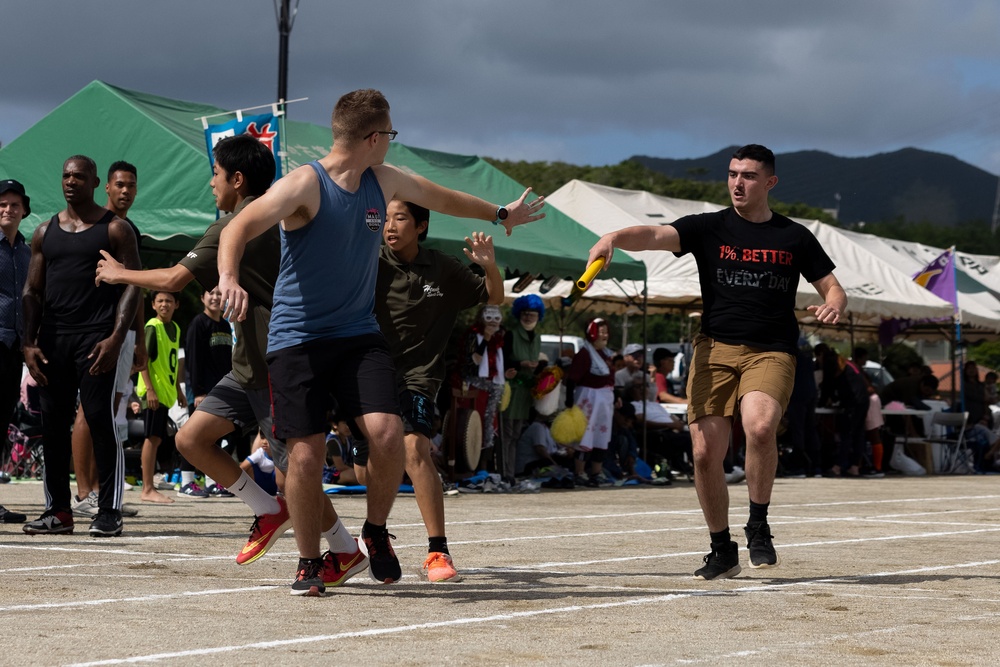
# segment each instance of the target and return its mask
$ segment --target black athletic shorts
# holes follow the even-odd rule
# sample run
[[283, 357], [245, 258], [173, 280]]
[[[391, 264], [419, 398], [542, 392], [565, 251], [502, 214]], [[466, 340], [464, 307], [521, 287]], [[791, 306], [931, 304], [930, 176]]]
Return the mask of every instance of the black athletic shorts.
[[167, 437], [168, 409], [165, 405], [161, 404], [154, 410], [147, 408], [143, 411], [144, 427], [144, 436], [147, 440], [151, 437], [157, 437], [162, 440]]
[[374, 413], [400, 414], [396, 389], [394, 364], [381, 332], [352, 337], [311, 341], [267, 354], [275, 436], [284, 440], [327, 433], [329, 429], [329, 414], [335, 399], [339, 416], [348, 422], [362, 415]]
[[405, 433], [418, 433], [430, 438], [433, 431], [433, 417], [434, 405], [430, 398], [405, 388], [400, 391], [399, 400]]

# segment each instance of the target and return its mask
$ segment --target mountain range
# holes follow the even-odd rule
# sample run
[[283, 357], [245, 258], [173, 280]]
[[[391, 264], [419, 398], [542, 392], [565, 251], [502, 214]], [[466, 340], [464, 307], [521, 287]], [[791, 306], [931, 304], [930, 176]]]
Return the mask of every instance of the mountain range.
[[[833, 211], [841, 224], [854, 225], [860, 222], [883, 222], [899, 220], [916, 223], [925, 222], [949, 226], [964, 222], [981, 221], [989, 224], [992, 219], [998, 192], [998, 177], [949, 155], [912, 148], [906, 149], [864, 157], [841, 157], [815, 150], [776, 154], [776, 173], [780, 180], [771, 195], [785, 203], [801, 203]], [[730, 157], [738, 147], [732, 146], [708, 156], [692, 159], [675, 159], [635, 156], [630, 159], [672, 178], [706, 181], [726, 181]]]

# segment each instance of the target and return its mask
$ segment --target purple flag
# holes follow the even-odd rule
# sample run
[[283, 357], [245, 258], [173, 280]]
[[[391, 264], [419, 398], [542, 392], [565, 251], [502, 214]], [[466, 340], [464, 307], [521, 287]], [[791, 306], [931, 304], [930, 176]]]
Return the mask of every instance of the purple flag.
[[954, 248], [947, 250], [912, 277], [913, 281], [927, 289], [940, 298], [951, 303], [958, 309], [954, 257]]

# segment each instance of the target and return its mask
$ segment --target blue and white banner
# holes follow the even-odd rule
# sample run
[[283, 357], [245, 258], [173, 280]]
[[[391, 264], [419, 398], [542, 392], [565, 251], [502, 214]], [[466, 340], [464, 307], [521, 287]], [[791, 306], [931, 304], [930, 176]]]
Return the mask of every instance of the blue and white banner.
[[224, 138], [241, 134], [248, 134], [254, 137], [270, 148], [274, 155], [277, 169], [275, 178], [281, 178], [281, 161], [279, 157], [280, 146], [279, 127], [278, 117], [270, 113], [255, 115], [243, 115], [225, 123], [208, 125], [205, 130], [210, 166], [214, 166], [214, 159], [213, 150], [216, 143]]

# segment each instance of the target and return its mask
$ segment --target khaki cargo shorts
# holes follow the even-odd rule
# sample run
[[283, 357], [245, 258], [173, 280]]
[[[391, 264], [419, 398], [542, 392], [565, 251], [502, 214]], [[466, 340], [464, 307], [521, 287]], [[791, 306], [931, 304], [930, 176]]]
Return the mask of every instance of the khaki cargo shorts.
[[775, 399], [783, 410], [787, 407], [793, 387], [796, 361], [795, 357], [789, 353], [764, 350], [744, 345], [729, 345], [700, 334], [695, 339], [687, 389], [689, 424], [704, 416], [734, 417], [739, 399], [751, 391], [761, 391]]

